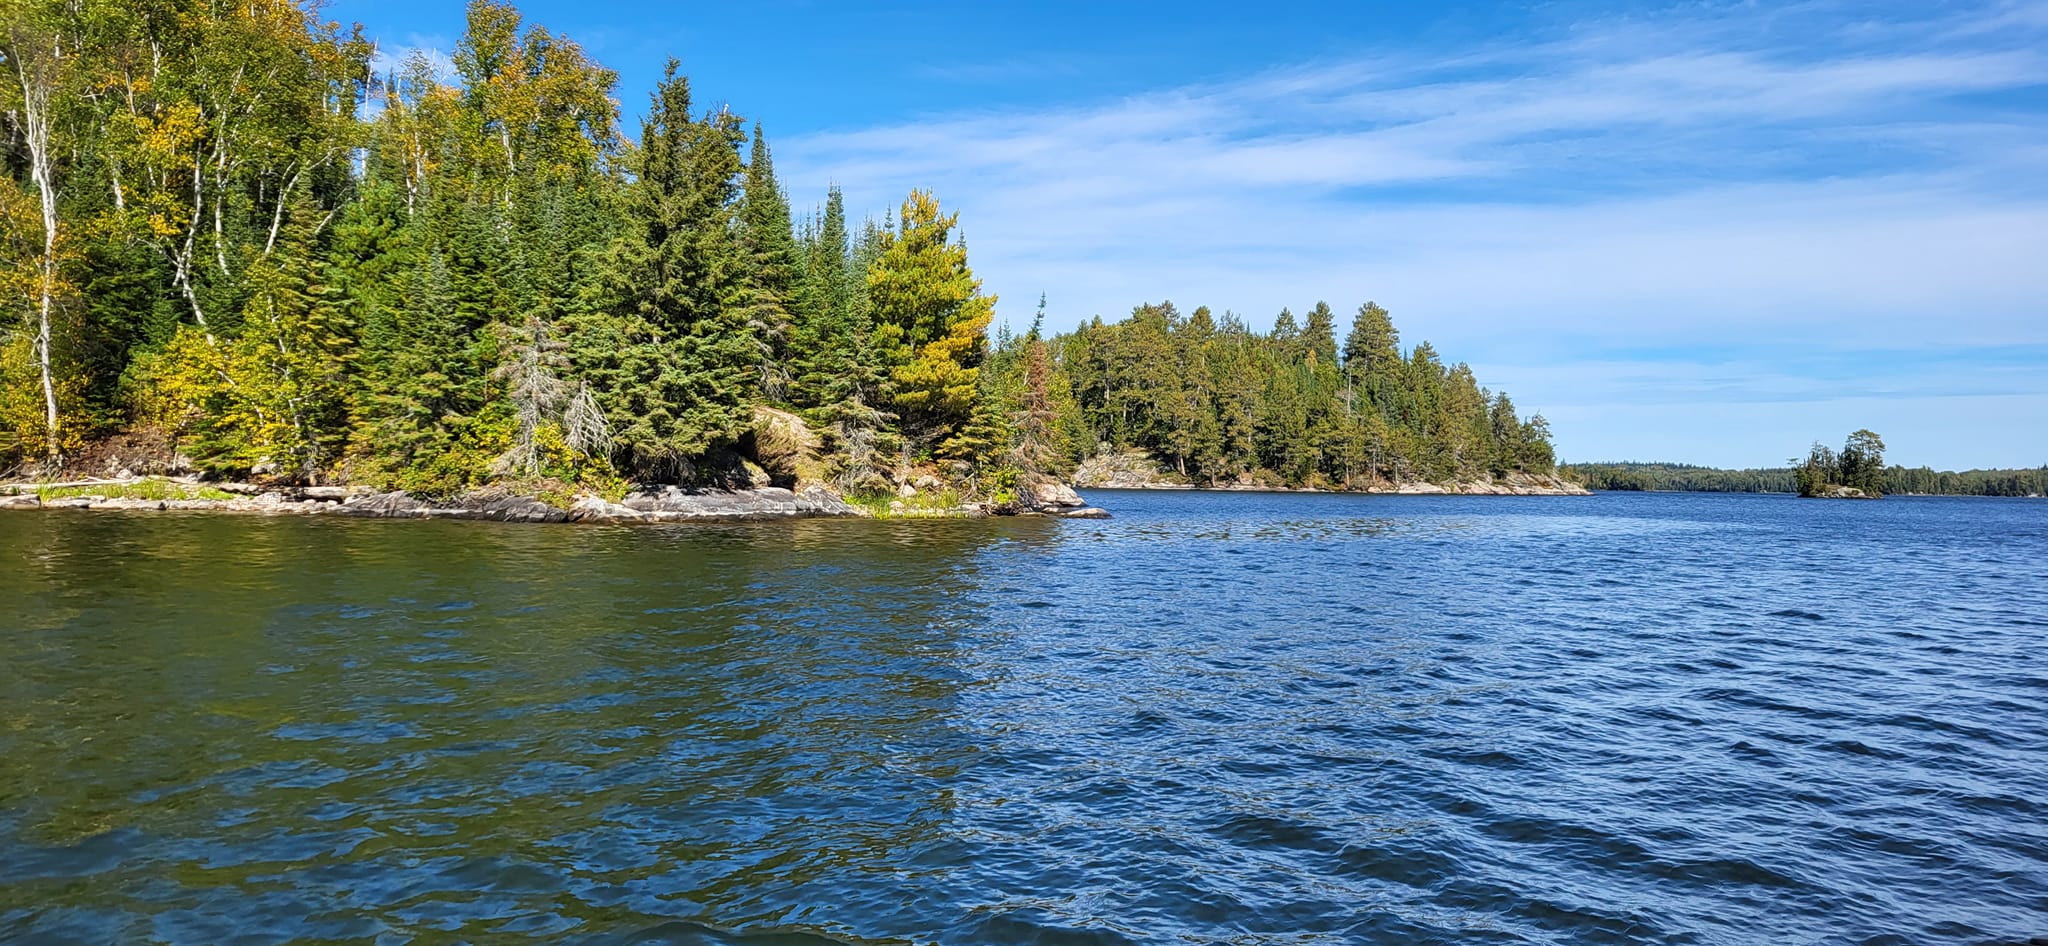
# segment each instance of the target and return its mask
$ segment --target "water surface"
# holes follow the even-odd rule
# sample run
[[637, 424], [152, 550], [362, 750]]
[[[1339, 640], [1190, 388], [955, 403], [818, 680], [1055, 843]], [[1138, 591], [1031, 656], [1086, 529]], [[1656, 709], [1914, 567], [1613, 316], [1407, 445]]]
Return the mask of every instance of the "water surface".
[[2048, 929], [2048, 503], [1970, 498], [1822, 504], [1769, 496], [1389, 497], [1097, 492], [1111, 521], [843, 522], [624, 528], [59, 512], [0, 516], [0, 941], [28, 943], [2018, 943]]

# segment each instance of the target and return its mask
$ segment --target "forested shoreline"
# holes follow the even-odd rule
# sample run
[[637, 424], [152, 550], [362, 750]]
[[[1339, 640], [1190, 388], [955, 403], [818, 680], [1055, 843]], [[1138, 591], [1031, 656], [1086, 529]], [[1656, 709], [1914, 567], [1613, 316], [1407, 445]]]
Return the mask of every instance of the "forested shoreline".
[[445, 497], [489, 486], [543, 495], [620, 494], [631, 484], [809, 482], [883, 496], [931, 475], [971, 495], [1002, 496], [1023, 475], [1062, 474], [1097, 452], [1148, 449], [1191, 480], [1347, 488], [1375, 482], [1450, 481], [1553, 470], [1549, 428], [1422, 343], [1404, 351], [1386, 310], [1365, 304], [1340, 351], [1329, 305], [1256, 331], [1235, 315], [1142, 304], [1126, 319], [1047, 336], [1044, 299], [1029, 332], [991, 331], [996, 304], [971, 271], [956, 219], [930, 192], [913, 191], [889, 218], [852, 222], [836, 187], [812, 211], [793, 213], [763, 129], [723, 105], [702, 105], [672, 59], [635, 137], [622, 130], [616, 75], [502, 2], [474, 0], [449, 81], [422, 54], [380, 73], [364, 29], [320, 21], [316, 6], [287, 0], [225, 5], [179, 0], [129, 6], [8, 0], [0, 27], [0, 126], [10, 187], [0, 188], [0, 288], [12, 313], [0, 338], [0, 472], [49, 477], [115, 450], [157, 452], [170, 470], [283, 483], [340, 484]]
[[[1634, 462], [1564, 463], [1559, 471], [1591, 489], [1613, 491], [1690, 491], [1699, 492], [1798, 493], [1797, 467], [1730, 470], [1682, 464]], [[1964, 471], [1937, 471], [1927, 467], [1885, 467], [1882, 476], [1882, 492], [1889, 495], [1928, 495], [2033, 497], [2048, 496], [2048, 465], [2035, 469], [1976, 469]]]

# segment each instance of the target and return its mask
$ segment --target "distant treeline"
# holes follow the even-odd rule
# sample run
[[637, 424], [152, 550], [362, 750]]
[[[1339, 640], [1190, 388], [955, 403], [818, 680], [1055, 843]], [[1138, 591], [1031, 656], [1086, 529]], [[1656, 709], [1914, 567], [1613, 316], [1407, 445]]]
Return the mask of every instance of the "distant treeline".
[[[1591, 489], [1619, 491], [1660, 490], [1710, 492], [1791, 493], [1796, 491], [1795, 470], [1791, 467], [1731, 470], [1681, 464], [1624, 462], [1566, 464], [1561, 470]], [[2048, 466], [2032, 469], [1974, 470], [1956, 472], [1917, 468], [1889, 467], [1884, 472], [1884, 493], [1891, 494], [2007, 496], [2048, 496]]]
[[1387, 310], [1371, 301], [1360, 307], [1340, 347], [1332, 307], [1318, 301], [1301, 320], [1282, 308], [1270, 332], [1254, 330], [1239, 316], [1199, 307], [1184, 316], [1170, 301], [1140, 306], [1125, 320], [1109, 324], [1098, 318], [1053, 339], [1053, 446], [1074, 458], [1135, 448], [1149, 451], [1192, 482], [1208, 485], [1236, 482], [1351, 489], [1375, 482], [1468, 481], [1517, 473], [1550, 474], [1555, 464], [1548, 423], [1539, 413], [1522, 418], [1506, 393], [1483, 388], [1466, 363], [1446, 363], [1427, 340], [1405, 348]]

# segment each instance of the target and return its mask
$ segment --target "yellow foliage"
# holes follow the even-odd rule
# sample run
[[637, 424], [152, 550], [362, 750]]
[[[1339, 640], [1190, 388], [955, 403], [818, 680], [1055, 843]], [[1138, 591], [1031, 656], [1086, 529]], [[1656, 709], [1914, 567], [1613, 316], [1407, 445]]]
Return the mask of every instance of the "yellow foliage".
[[[47, 441], [47, 420], [39, 369], [34, 356], [32, 337], [19, 332], [0, 344], [0, 458], [12, 454], [23, 459], [43, 454]], [[82, 391], [80, 378], [59, 376], [55, 385], [60, 411], [58, 449], [67, 453], [80, 446], [83, 425], [75, 420], [69, 408], [79, 402]]]
[[996, 298], [980, 293], [980, 284], [968, 267], [965, 245], [951, 238], [958, 214], [943, 214], [935, 197], [922, 190], [912, 192], [902, 206], [898, 230], [883, 235], [880, 257], [867, 280], [875, 311], [876, 338], [893, 359], [894, 402], [910, 423], [924, 425], [933, 436], [949, 436], [971, 415], [978, 392], [978, 367], [987, 349], [986, 335]]
[[208, 400], [216, 395], [224, 383], [224, 357], [198, 328], [188, 326], [181, 329], [161, 351], [138, 355], [131, 371], [134, 387], [130, 400], [131, 410], [138, 426], [158, 427], [178, 437], [203, 413]]

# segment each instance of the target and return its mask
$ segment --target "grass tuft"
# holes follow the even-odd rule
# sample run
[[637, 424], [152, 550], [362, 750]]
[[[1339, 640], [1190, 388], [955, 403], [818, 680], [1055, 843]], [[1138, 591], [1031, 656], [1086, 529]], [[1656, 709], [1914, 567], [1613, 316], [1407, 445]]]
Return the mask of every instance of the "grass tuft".
[[72, 498], [132, 499], [152, 501], [181, 500], [231, 500], [235, 495], [216, 488], [161, 479], [144, 479], [136, 482], [37, 488], [37, 495], [44, 501]]

